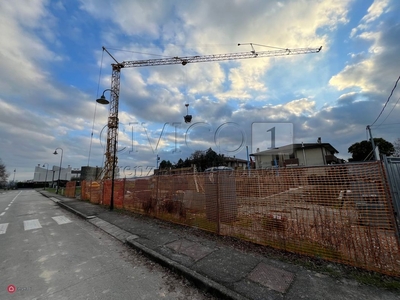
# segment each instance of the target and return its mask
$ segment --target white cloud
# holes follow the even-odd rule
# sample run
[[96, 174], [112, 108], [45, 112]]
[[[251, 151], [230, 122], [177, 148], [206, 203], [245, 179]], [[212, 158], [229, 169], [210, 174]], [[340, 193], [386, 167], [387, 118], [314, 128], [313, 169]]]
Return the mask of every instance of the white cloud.
[[315, 102], [307, 99], [297, 99], [299, 100], [294, 100], [290, 102], [283, 105], [278, 105], [278, 107], [282, 107], [285, 111], [286, 109], [290, 116], [291, 115], [299, 116], [304, 114], [308, 115], [312, 113], [315, 109]]
[[379, 18], [385, 11], [385, 10], [388, 6], [390, 2], [390, 0], [375, 0], [372, 4], [368, 9], [368, 14], [363, 17], [362, 20], [363, 22], [368, 23], [372, 22]]

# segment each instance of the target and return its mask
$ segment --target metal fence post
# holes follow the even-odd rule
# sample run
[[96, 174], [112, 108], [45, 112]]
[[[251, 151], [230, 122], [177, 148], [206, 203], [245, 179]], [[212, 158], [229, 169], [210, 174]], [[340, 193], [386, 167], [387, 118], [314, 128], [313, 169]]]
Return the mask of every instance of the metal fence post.
[[399, 217], [400, 205], [400, 195], [399, 197], [400, 185], [399, 183], [400, 179], [400, 168], [396, 168], [394, 161], [400, 165], [400, 158], [389, 158], [385, 155], [383, 155], [384, 168], [386, 172], [385, 176], [386, 182], [385, 186], [385, 190], [387, 190], [387, 185], [389, 185], [389, 191], [386, 191], [387, 195], [388, 193], [391, 200], [391, 203], [394, 210], [394, 215], [396, 231], [398, 239], [399, 245], [400, 247], [400, 221]]

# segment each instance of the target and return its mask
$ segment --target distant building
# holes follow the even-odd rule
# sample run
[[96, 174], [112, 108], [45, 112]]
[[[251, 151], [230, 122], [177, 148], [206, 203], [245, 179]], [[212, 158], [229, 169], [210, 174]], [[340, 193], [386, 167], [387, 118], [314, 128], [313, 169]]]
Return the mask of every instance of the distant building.
[[310, 166], [334, 164], [343, 163], [343, 161], [334, 155], [339, 153], [330, 143], [302, 143], [300, 144], [293, 144], [251, 154], [249, 155], [254, 158], [257, 170], [276, 166], [282, 167], [297, 166]]
[[58, 180], [60, 178], [61, 181], [70, 181], [72, 176], [72, 169], [69, 165], [67, 168], [61, 168], [61, 172], [59, 166], [54, 166], [50, 169], [45, 168], [40, 166], [40, 163], [39, 165], [35, 167], [34, 173], [34, 177], [33, 181], [39, 183], [45, 183], [43, 182], [51, 183]]
[[71, 179], [72, 181], [76, 180], [74, 181], [79, 181], [81, 177], [81, 169], [77, 168], [73, 168], [75, 169], [72, 169], [71, 174]]
[[234, 157], [224, 157], [225, 162], [226, 166], [230, 167], [236, 170], [243, 170], [247, 168], [247, 160], [241, 159]]

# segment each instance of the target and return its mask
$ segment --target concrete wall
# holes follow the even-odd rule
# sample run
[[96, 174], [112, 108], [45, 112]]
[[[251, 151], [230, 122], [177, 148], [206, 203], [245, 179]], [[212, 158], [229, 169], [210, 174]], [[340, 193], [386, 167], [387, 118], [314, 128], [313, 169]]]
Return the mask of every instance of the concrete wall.
[[82, 166], [81, 169], [81, 180], [88, 180], [86, 181], [96, 180], [101, 173], [102, 169], [101, 167], [94, 167], [86, 166]]
[[303, 155], [303, 150], [301, 149], [296, 150], [296, 154], [295, 155], [299, 160], [299, 165], [305, 166], [324, 165], [326, 164], [324, 158], [326, 154], [326, 149], [324, 148], [314, 148], [312, 149], [305, 149]]

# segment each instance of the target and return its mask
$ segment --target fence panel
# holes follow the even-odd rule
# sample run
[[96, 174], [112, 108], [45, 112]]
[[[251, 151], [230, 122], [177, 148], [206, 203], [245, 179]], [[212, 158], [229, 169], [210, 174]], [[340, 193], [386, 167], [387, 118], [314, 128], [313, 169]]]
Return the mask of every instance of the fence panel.
[[[124, 204], [125, 179], [117, 179], [119, 180], [114, 180], [114, 194], [113, 203], [114, 207], [118, 209], [122, 209], [124, 207], [123, 202]], [[107, 206], [110, 206], [111, 196], [112, 184], [112, 180], [107, 180], [103, 182], [102, 198], [101, 196], [101, 199], [100, 204]]]
[[66, 183], [65, 196], [70, 198], [74, 198], [75, 197], [76, 185], [76, 181], [70, 181]]
[[101, 181], [100, 183], [96, 181], [82, 181], [81, 184], [81, 197], [80, 195], [81, 200], [90, 201], [91, 203], [98, 204], [103, 204], [101, 203], [102, 195], [102, 185]]
[[229, 224], [221, 224], [221, 234], [233, 236], [288, 251], [309, 255], [385, 273], [400, 275], [400, 257], [392, 206], [388, 198], [385, 179], [380, 162], [360, 164], [350, 164], [333, 166], [277, 169], [256, 171], [248, 175], [246, 189], [238, 192], [239, 213], [236, 222]]
[[88, 199], [87, 186], [87, 181], [83, 180], [82, 182], [81, 180], [81, 194], [80, 199], [82, 200], [86, 200]]

